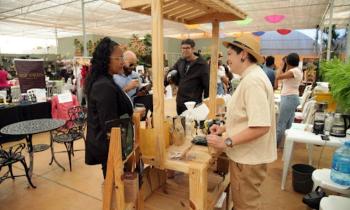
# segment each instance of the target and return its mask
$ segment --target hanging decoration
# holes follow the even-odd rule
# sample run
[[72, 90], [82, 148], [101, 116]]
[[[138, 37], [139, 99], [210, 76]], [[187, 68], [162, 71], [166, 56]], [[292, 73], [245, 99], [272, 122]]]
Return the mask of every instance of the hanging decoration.
[[252, 32], [253, 35], [257, 36], [261, 36], [266, 33], [263, 31], [255, 31], [257, 32]]
[[270, 23], [277, 23], [282, 21], [285, 17], [284, 15], [268, 15], [270, 16], [265, 16], [265, 20]]
[[286, 35], [290, 33], [292, 31], [289, 29], [277, 29], [277, 32], [282, 35]]
[[234, 21], [235, 23], [241, 26], [244, 26], [249, 24], [254, 20], [252, 18], [248, 17], [246, 19], [237, 21]]

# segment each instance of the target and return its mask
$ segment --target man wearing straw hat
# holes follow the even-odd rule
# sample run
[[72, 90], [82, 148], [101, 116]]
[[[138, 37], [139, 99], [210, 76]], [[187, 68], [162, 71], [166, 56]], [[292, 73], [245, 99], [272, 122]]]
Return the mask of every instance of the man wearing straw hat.
[[[260, 199], [261, 197], [261, 186], [267, 174], [267, 164], [277, 159], [276, 142], [276, 126], [274, 106], [274, 96], [272, 87], [268, 78], [264, 72], [257, 64], [262, 63], [263, 59], [259, 52], [260, 51], [259, 44], [252, 36], [244, 35], [231, 42], [223, 42], [224, 45], [227, 49], [228, 61], [233, 73], [241, 75], [241, 81], [229, 102], [227, 102], [226, 125], [220, 127], [216, 124], [210, 128], [211, 134], [207, 136], [208, 145], [225, 152], [230, 160], [230, 170], [231, 188], [234, 205], [234, 210], [257, 210], [262, 208]], [[223, 137], [218, 135], [224, 133]]]

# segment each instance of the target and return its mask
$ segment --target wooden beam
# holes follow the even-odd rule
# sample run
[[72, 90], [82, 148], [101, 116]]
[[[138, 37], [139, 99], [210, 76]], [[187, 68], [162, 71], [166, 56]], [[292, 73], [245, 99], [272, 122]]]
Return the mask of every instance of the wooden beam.
[[[177, 17], [170, 17], [167, 15], [163, 15], [164, 19], [165, 19], [176, 22], [185, 23], [185, 20], [183, 18], [177, 19], [175, 18]], [[143, 14], [151, 16], [150, 12], [151, 13], [149, 10], [141, 11], [137, 9], [132, 8], [127, 10], [130, 11]]]
[[178, 14], [185, 14], [189, 13], [195, 9], [190, 7], [185, 7], [183, 8], [184, 7], [177, 9], [179, 10], [169, 12], [167, 13], [169, 17], [170, 17], [176, 16], [176, 18]]
[[215, 118], [216, 114], [216, 106], [217, 86], [217, 79], [218, 59], [218, 55], [219, 35], [219, 22], [215, 20], [212, 24], [212, 47], [211, 56], [210, 75], [209, 96], [209, 111], [210, 109], [209, 115], [209, 119], [211, 119]]
[[174, 6], [175, 5], [179, 4], [178, 0], [173, 0], [171, 1], [165, 2], [163, 6], [163, 10], [166, 10]]
[[122, 9], [126, 9], [136, 7], [143, 6], [151, 3], [151, 0], [121, 0], [120, 5]]
[[[103, 210], [110, 210], [112, 202], [115, 199], [116, 209], [125, 209], [124, 186], [122, 179], [123, 171], [122, 150], [121, 141], [120, 128], [112, 128], [109, 149], [107, 164], [107, 172], [105, 181], [104, 185], [103, 198]], [[112, 195], [114, 194], [113, 191], [115, 191], [115, 197], [113, 200]]]
[[187, 15], [187, 16], [181, 15], [178, 17], [175, 18], [181, 18], [182, 17], [184, 19], [190, 20], [191, 19], [199, 17], [206, 14], [204, 11], [202, 11], [192, 14]]
[[168, 14], [169, 12], [183, 10], [185, 8], [187, 8], [186, 5], [180, 4], [178, 5], [177, 5], [168, 9], [164, 10], [163, 9], [163, 14]]
[[188, 174], [189, 172], [189, 170], [190, 162], [178, 160], [168, 160], [170, 159], [166, 160], [165, 164], [165, 168], [168, 169], [182, 172]]
[[191, 209], [198, 210], [206, 210], [208, 206], [207, 201], [207, 193], [208, 177], [208, 173], [206, 164], [194, 164], [190, 166], [189, 173], [189, 190], [190, 190], [189, 194], [190, 204]]
[[139, 145], [140, 137], [140, 113], [134, 113], [133, 116], [133, 120], [135, 133], [134, 138], [135, 136], [135, 144], [138, 145]]
[[215, 10], [214, 9], [209, 7], [205, 5], [200, 1], [196, 0], [181, 0], [183, 3], [193, 7], [193, 8], [197, 8], [207, 13], [220, 12]]
[[164, 52], [163, 43], [163, 10], [162, 12], [163, 4], [163, 0], [152, 0], [151, 3], [152, 29], [152, 76], [154, 84], [153, 99], [153, 116], [154, 128], [156, 135], [157, 148], [158, 152], [156, 158], [157, 167], [163, 169], [165, 160], [166, 152], [164, 125], [164, 83], [163, 79], [164, 71], [163, 50]]
[[197, 18], [191, 19], [189, 19], [185, 18], [186, 23], [189, 24], [198, 24], [211, 22], [216, 21], [222, 22], [226, 21], [230, 21], [241, 20], [240, 18], [232, 14], [226, 13], [210, 13], [212, 14], [207, 14], [203, 16]]
[[200, 10], [196, 9], [192, 9], [191, 11], [183, 14], [177, 15], [176, 18], [189, 17], [197, 15], [201, 15], [202, 14]]

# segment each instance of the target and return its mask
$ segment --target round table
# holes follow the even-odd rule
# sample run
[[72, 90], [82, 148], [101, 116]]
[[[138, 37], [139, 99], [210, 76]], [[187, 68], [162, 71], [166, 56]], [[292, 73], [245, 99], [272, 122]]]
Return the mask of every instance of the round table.
[[[31, 177], [33, 170], [33, 155], [34, 151], [32, 143], [32, 135], [46, 132], [57, 129], [65, 124], [65, 120], [60, 120], [48, 118], [43, 118], [45, 119], [39, 119], [23, 121], [11, 124], [4, 127], [0, 130], [1, 133], [9, 135], [25, 135], [26, 137], [28, 151], [30, 159], [29, 170], [29, 174]], [[39, 149], [39, 152], [43, 148], [42, 144]]]

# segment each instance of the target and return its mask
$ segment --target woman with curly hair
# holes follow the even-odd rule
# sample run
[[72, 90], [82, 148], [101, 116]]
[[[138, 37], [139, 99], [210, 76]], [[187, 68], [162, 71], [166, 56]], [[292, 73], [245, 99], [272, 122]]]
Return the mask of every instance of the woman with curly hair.
[[102, 164], [102, 171], [105, 178], [106, 175], [108, 152], [107, 130], [106, 129], [105, 123], [110, 120], [116, 119], [125, 114], [132, 116], [133, 112], [133, 106], [129, 98], [119, 86], [114, 83], [113, 78], [113, 74], [121, 74], [123, 70], [123, 53], [119, 45], [106, 36], [97, 46], [93, 54], [91, 61], [91, 71], [87, 78], [85, 89], [88, 103], [88, 109], [87, 132], [86, 144], [85, 163], [91, 165]]

